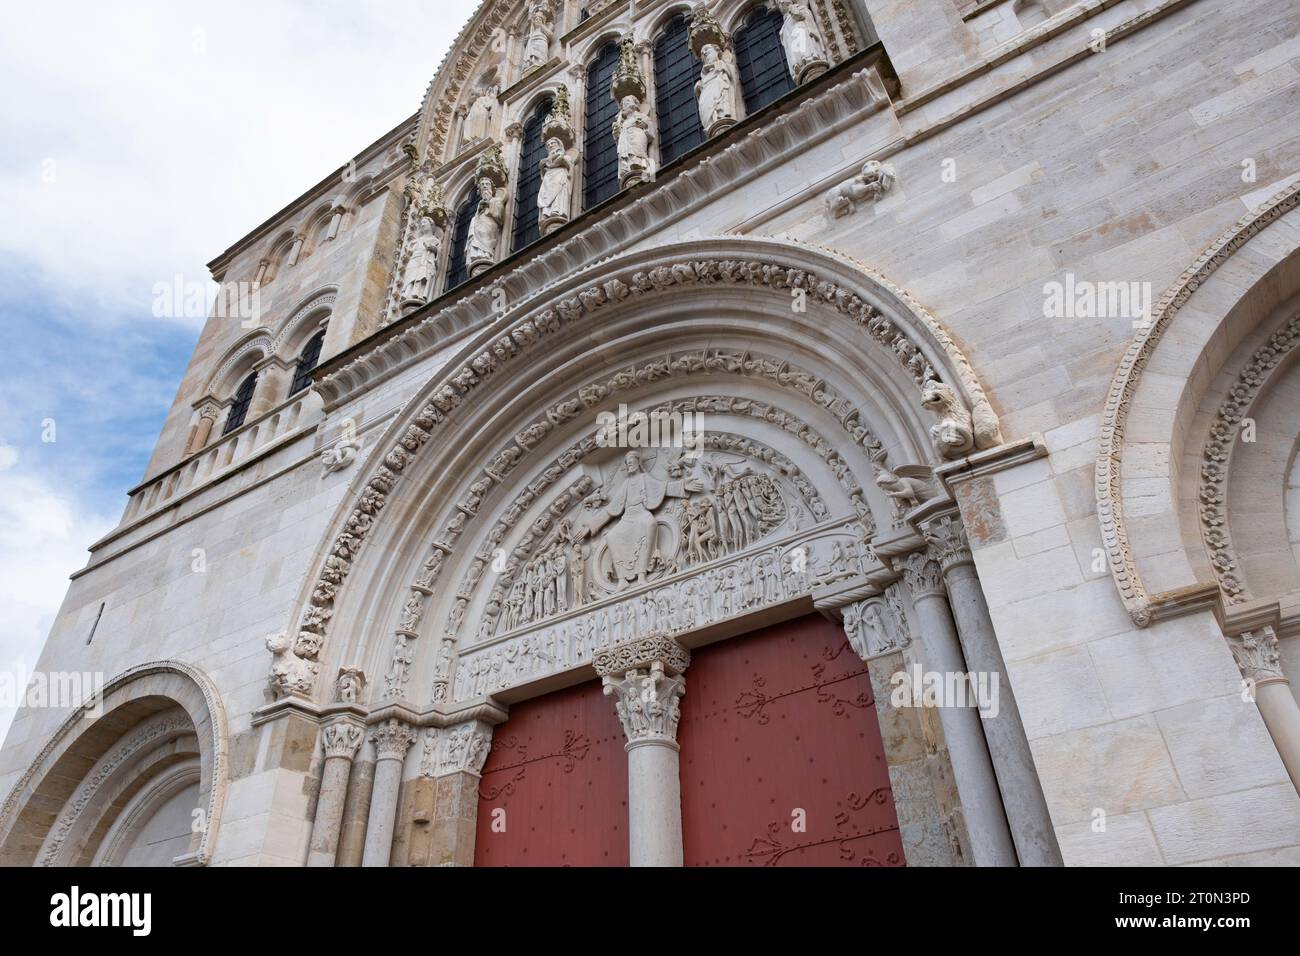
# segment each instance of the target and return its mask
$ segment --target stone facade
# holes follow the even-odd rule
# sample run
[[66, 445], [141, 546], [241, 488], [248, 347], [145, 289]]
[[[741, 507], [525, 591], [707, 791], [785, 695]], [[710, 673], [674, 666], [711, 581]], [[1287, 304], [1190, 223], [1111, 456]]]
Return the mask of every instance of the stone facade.
[[[46, 865], [139, 860], [138, 836], [191, 800], [199, 819], [177, 863], [218, 865], [473, 865], [483, 764], [512, 706], [600, 676], [626, 735], [630, 854], [634, 866], [683, 862], [677, 701], [693, 692], [689, 651], [816, 610], [838, 622], [869, 673], [905, 862], [920, 865], [1279, 863], [1300, 861], [1300, 518], [1295, 311], [1300, 289], [1299, 15], [1285, 4], [1193, 0], [975, 1], [797, 0], [778, 4], [484, 0], [434, 78], [418, 113], [212, 262], [217, 280], [257, 284], [259, 316], [208, 320], [143, 480], [70, 588], [37, 668], [106, 674], [103, 712], [22, 708], [0, 752], [0, 862]], [[706, 62], [698, 143], [665, 163], [655, 51], [680, 15]], [[912, 670], [997, 678], [997, 715], [966, 706], [897, 706], [892, 693]], [[745, 78], [749, 24], [768, 14], [789, 75], [784, 92], [752, 112], [727, 84]], [[537, 239], [516, 243], [523, 149], [535, 125], [544, 139]], [[617, 192], [591, 206], [583, 194], [587, 145], [607, 135], [617, 152]], [[617, 413], [691, 425], [673, 447], [641, 447], [608, 429]], [[616, 49], [610, 130], [587, 130], [589, 87], [602, 50]], [[325, 339], [311, 389], [291, 393], [298, 357], [320, 329]], [[238, 386], [257, 372], [244, 423], [226, 432]], [[465, 280], [451, 288], [460, 243]]]

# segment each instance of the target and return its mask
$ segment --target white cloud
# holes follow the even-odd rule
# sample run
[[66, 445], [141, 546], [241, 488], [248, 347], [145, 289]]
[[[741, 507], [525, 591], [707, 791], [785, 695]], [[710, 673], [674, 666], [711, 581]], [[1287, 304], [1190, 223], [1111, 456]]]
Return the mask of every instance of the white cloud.
[[[88, 545], [109, 531], [117, 522], [110, 517], [84, 513], [76, 502], [39, 478], [12, 469], [0, 472], [0, 605], [5, 611], [0, 617], [0, 669], [12, 675], [28, 674], [35, 669], [39, 654], [67, 588], [69, 575], [86, 564]], [[0, 701], [0, 740], [6, 733], [13, 716], [13, 708]]]

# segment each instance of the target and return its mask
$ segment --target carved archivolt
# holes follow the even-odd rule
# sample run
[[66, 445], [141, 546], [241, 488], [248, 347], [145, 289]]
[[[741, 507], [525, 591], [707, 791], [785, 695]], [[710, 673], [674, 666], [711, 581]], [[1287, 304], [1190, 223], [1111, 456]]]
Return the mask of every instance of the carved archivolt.
[[1098, 517], [1110, 569], [1127, 611], [1136, 625], [1143, 628], [1153, 621], [1151, 597], [1144, 586], [1129, 542], [1121, 489], [1125, 428], [1141, 374], [1177, 312], [1205, 280], [1261, 230], [1296, 207], [1300, 199], [1300, 182], [1277, 194], [1261, 207], [1245, 215], [1200, 255], [1163, 294], [1154, 307], [1151, 323], [1135, 337], [1121, 361], [1109, 388], [1101, 425], [1095, 481]]
[[1211, 564], [1225, 604], [1232, 605], [1247, 602], [1251, 596], [1246, 583], [1240, 576], [1227, 516], [1227, 482], [1234, 448], [1240, 437], [1241, 425], [1271, 374], [1300, 342], [1300, 313], [1271, 335], [1268, 341], [1255, 351], [1238, 376], [1228, 395], [1218, 407], [1202, 455], [1198, 493], [1201, 535], [1210, 554]]
[[[342, 531], [336, 536], [312, 589], [292, 650], [307, 665], [318, 660], [339, 589], [350, 571], [361, 546], [400, 477], [450, 414], [487, 380], [527, 358], [542, 341], [624, 302], [691, 289], [736, 286], [768, 289], [782, 295], [809, 300], [847, 317], [889, 353], [924, 397], [938, 392], [942, 399], [936, 435], [943, 435], [949, 447], [987, 448], [1002, 440], [997, 421], [969, 364], [936, 322], [899, 289], [880, 283], [919, 319], [944, 351], [961, 380], [961, 394], [974, 404], [965, 409], [958, 392], [930, 362], [925, 351], [899, 324], [851, 290], [808, 269], [783, 266], [768, 259], [737, 257], [688, 259], [641, 269], [626, 268], [570, 292], [553, 305], [512, 321], [460, 363], [439, 374], [440, 385], [387, 452], [376, 452], [376, 465]], [[811, 377], [776, 366], [753, 370], [803, 391], [824, 406], [833, 409], [857, 442], [867, 435], [851, 405]], [[510, 472], [547, 426], [539, 420], [483, 469], [494, 482]], [[692, 366], [707, 370], [709, 361], [720, 362], [717, 371], [744, 371], [745, 355], [738, 354], [678, 358], [688, 372]], [[674, 372], [667, 361], [640, 370], [630, 369], [612, 378], [628, 387]], [[463, 508], [446, 530], [458, 537], [471, 515]]]
[[101, 703], [105, 713], [133, 700], [149, 696], [167, 697], [186, 709], [192, 730], [198, 731], [205, 786], [207, 790], [206, 823], [196, 856], [199, 863], [209, 863], [219, 829], [227, 788], [227, 724], [224, 705], [208, 678], [198, 669], [180, 662], [169, 661], [142, 664], [123, 673], [106, 683], [99, 701], [89, 701], [71, 714], [49, 738], [42, 749], [10, 791], [0, 809], [0, 858], [8, 860], [16, 849], [8, 844], [18, 818], [25, 810], [59, 760], [96, 721], [87, 718], [86, 709]]

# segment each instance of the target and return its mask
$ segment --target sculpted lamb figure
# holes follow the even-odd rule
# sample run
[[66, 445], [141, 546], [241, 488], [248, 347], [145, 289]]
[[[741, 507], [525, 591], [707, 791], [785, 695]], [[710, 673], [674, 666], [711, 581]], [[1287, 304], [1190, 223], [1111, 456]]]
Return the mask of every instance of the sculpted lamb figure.
[[922, 395], [922, 405], [939, 416], [939, 421], [931, 426], [930, 433], [936, 448], [944, 458], [949, 459], [959, 457], [972, 451], [975, 446], [971, 415], [951, 387], [938, 381], [931, 381], [925, 385]]
[[858, 203], [877, 199], [891, 188], [894, 182], [895, 176], [893, 167], [877, 160], [870, 160], [865, 163], [857, 176], [833, 188], [827, 198], [828, 210], [832, 218], [841, 218], [854, 212]]

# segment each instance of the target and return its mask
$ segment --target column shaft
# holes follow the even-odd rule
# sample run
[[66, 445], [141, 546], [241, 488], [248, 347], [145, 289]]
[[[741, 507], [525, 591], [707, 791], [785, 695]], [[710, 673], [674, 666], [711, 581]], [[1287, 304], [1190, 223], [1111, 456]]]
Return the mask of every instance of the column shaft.
[[629, 791], [629, 836], [630, 866], [680, 867], [684, 864], [679, 767], [679, 749], [675, 743], [649, 740], [627, 743]]
[[335, 865], [352, 758], [345, 755], [328, 756], [325, 760], [307, 864], [310, 867], [331, 867]]
[[362, 867], [382, 867], [389, 865], [405, 754], [415, 737], [407, 725], [395, 720], [390, 720], [377, 728], [371, 738], [378, 751], [362, 863]]

